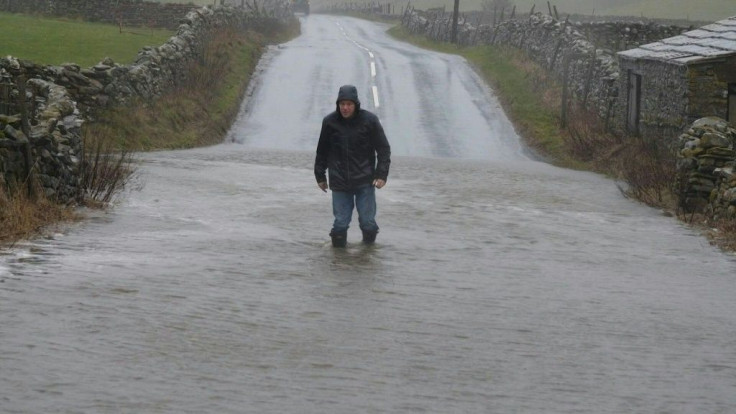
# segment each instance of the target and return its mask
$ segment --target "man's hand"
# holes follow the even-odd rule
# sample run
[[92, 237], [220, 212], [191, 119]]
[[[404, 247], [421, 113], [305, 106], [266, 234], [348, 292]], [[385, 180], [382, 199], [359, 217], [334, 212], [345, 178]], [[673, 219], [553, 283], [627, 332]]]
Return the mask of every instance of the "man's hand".
[[320, 182], [319, 181], [318, 186], [323, 192], [327, 192], [328, 186], [328, 184], [325, 180], [324, 182]]
[[386, 183], [384, 180], [380, 179], [375, 179], [373, 182], [373, 186], [378, 189], [381, 189]]

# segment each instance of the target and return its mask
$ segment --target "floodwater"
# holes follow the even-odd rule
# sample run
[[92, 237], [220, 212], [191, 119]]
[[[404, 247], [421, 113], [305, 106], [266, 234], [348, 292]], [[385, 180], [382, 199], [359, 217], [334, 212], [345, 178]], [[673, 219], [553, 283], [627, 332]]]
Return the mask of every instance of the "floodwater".
[[[395, 43], [384, 35], [382, 26], [352, 19], [312, 15], [303, 19], [303, 36], [271, 52], [258, 85], [225, 144], [202, 149], [142, 154], [137, 184], [112, 211], [98, 213], [47, 238], [20, 244], [0, 254], [0, 413], [432, 413], [732, 413], [736, 407], [736, 259], [710, 246], [705, 239], [671, 218], [622, 197], [614, 182], [596, 175], [552, 167], [529, 158], [492, 96], [460, 59]], [[331, 199], [317, 188], [311, 169], [321, 117], [334, 108], [334, 98], [341, 83], [357, 84], [364, 107], [380, 115], [395, 153], [388, 185], [378, 192], [380, 234], [376, 246], [362, 246], [356, 224], [350, 230], [347, 250], [330, 247]]]

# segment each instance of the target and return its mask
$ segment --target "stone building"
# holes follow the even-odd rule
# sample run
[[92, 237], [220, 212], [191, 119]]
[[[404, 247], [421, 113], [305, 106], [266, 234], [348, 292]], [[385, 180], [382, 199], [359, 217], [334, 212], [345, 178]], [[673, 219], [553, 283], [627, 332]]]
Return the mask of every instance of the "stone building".
[[688, 125], [703, 117], [716, 116], [736, 124], [736, 16], [676, 36], [618, 53], [620, 71], [618, 113], [619, 127], [626, 132], [650, 138], [678, 136]]

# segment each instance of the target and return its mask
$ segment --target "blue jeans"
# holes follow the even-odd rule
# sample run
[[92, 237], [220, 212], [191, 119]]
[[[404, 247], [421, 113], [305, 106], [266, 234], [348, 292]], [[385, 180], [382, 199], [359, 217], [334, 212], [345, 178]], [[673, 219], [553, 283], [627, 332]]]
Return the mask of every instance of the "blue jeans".
[[376, 210], [375, 188], [371, 185], [367, 185], [351, 191], [332, 191], [332, 195], [333, 213], [335, 218], [332, 231], [334, 233], [340, 233], [347, 232], [351, 220], [354, 206], [358, 208], [359, 223], [361, 230], [368, 232], [374, 232], [378, 230], [378, 226], [375, 220]]

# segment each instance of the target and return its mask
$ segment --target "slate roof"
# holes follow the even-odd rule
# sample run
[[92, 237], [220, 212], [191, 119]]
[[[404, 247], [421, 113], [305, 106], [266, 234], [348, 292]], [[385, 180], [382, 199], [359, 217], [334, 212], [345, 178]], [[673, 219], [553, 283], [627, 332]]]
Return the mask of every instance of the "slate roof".
[[689, 31], [677, 36], [641, 46], [637, 48], [617, 53], [623, 57], [630, 59], [645, 59], [666, 61], [681, 64], [688, 64], [732, 55], [736, 55], [736, 15], [727, 19], [710, 24], [695, 30]]

